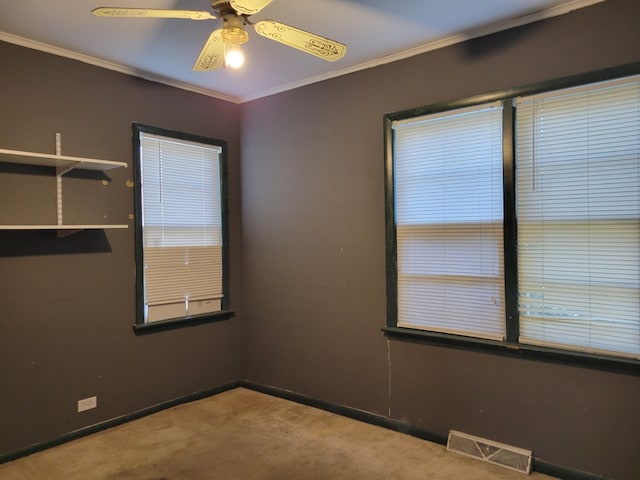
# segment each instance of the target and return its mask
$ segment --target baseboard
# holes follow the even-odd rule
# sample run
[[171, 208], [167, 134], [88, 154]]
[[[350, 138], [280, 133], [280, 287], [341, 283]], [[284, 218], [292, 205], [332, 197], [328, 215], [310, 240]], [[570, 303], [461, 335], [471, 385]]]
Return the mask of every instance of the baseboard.
[[165, 402], [158, 404], [124, 415], [82, 428], [47, 441], [41, 442], [7, 454], [0, 455], [0, 464], [15, 460], [89, 435], [147, 416], [172, 407], [209, 397], [241, 386], [241, 382], [234, 381], [203, 391], [197, 392]]
[[568, 480], [614, 480], [609, 477], [602, 476], [591, 473], [581, 471], [554, 464], [534, 457], [533, 460], [533, 470], [556, 478]]
[[[240, 382], [238, 386], [317, 408], [357, 420], [403, 433], [445, 446], [448, 436], [434, 433], [388, 417], [322, 400], [288, 390], [244, 380]], [[532, 462], [532, 470], [554, 477], [565, 480], [609, 480], [608, 478], [594, 474], [577, 470], [547, 462], [534, 456]]]
[[388, 417], [370, 412], [322, 400], [298, 393], [276, 387], [256, 383], [245, 380], [240, 382], [240, 386], [256, 391], [289, 400], [306, 405], [378, 426], [393, 430], [436, 443], [446, 445], [447, 436], [434, 433]]
[[[0, 456], [0, 464], [15, 460], [122, 424], [183, 404], [209, 397], [235, 388], [242, 387], [316, 408], [374, 425], [392, 430], [445, 446], [447, 442], [447, 435], [438, 434], [385, 416], [319, 399], [292, 391], [272, 386], [261, 384], [246, 380], [240, 380], [231, 382], [203, 391], [194, 393], [152, 406], [68, 433], [54, 439], [35, 444], [25, 448]], [[609, 480], [605, 477], [585, 472], [547, 462], [533, 456], [533, 470], [547, 475], [566, 480]]]

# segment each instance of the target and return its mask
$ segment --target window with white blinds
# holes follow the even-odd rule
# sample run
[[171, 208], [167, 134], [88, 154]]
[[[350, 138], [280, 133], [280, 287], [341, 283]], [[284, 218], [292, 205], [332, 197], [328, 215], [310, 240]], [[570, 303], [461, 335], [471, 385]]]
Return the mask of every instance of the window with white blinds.
[[[448, 111], [434, 104], [435, 113], [424, 115], [425, 108], [385, 114], [388, 302], [386, 332], [393, 337], [425, 337], [460, 344], [460, 335], [469, 337], [469, 344], [494, 348], [500, 344], [515, 351], [572, 358], [623, 365], [639, 365], [640, 355], [640, 84], [639, 65], [580, 76], [585, 80], [598, 75], [603, 81], [579, 85], [580, 77], [571, 78], [576, 86], [542, 92], [538, 86], [523, 87], [521, 96], [506, 91], [499, 103], [482, 103], [482, 96], [454, 102]], [[463, 102], [473, 107], [455, 108]]]
[[502, 147], [502, 107], [499, 102], [490, 104], [393, 121], [393, 159], [397, 268], [397, 326], [501, 340], [505, 334], [504, 317]]
[[637, 77], [517, 99], [516, 156], [518, 247], [518, 305], [520, 320], [520, 342], [599, 353], [613, 353], [640, 359], [640, 82]]
[[222, 224], [220, 162], [222, 147], [154, 134], [142, 131], [140, 135], [140, 168], [141, 176], [144, 300], [144, 321], [149, 322], [186, 317], [220, 311], [223, 291]]

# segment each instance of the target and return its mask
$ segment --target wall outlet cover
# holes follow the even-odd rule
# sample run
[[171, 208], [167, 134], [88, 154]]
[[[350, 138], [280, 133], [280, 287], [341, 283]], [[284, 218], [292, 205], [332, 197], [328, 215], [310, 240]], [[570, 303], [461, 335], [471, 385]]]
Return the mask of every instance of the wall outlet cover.
[[82, 412], [88, 410], [93, 409], [97, 407], [97, 398], [98, 397], [94, 396], [93, 397], [89, 397], [84, 399], [78, 400], [77, 405], [77, 410], [78, 412]]

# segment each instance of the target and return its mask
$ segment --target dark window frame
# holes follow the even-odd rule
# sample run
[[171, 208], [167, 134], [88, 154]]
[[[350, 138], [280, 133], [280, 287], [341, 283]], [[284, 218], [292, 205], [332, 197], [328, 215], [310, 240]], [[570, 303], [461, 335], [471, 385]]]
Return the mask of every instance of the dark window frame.
[[[383, 116], [384, 140], [385, 218], [387, 325], [382, 329], [387, 338], [453, 348], [457, 348], [513, 357], [586, 367], [636, 375], [640, 375], [640, 360], [518, 343], [519, 325], [517, 302], [517, 230], [515, 208], [515, 111], [512, 101], [517, 97], [539, 93], [640, 74], [640, 62], [629, 64], [511, 89], [503, 90], [401, 111], [388, 113]], [[498, 341], [401, 327], [397, 327], [397, 274], [393, 158], [393, 132], [392, 125], [394, 121], [488, 103], [503, 101], [503, 177], [504, 221], [505, 341]]]
[[[136, 334], [144, 334], [159, 331], [168, 330], [224, 320], [231, 318], [236, 313], [231, 309], [230, 286], [229, 242], [228, 209], [228, 191], [227, 142], [223, 140], [166, 129], [151, 126], [133, 122], [132, 126], [134, 181], [135, 231], [136, 301], [136, 322], [133, 327]], [[223, 148], [220, 156], [220, 178], [222, 229], [222, 278], [223, 294], [221, 310], [216, 312], [145, 323], [144, 318], [143, 236], [142, 217], [142, 193], [141, 174], [140, 133], [147, 133], [182, 140], [217, 146]]]

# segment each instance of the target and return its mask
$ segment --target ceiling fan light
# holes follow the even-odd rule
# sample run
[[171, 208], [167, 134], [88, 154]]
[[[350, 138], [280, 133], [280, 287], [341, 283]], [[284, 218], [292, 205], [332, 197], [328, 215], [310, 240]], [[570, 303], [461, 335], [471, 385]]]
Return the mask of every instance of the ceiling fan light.
[[231, 44], [227, 50], [225, 54], [225, 60], [226, 66], [236, 69], [241, 67], [244, 63], [244, 54], [238, 44]]
[[226, 26], [223, 30], [223, 39], [228, 42], [234, 44], [242, 44], [248, 42], [248, 34], [244, 28], [230, 27]]

